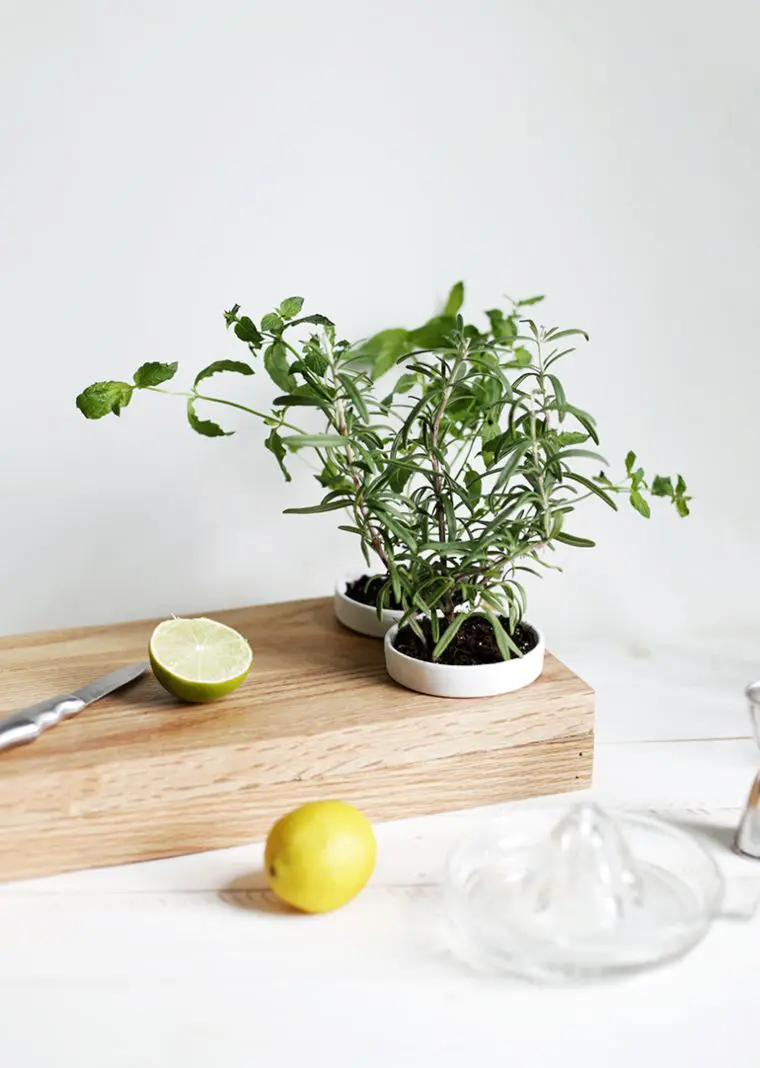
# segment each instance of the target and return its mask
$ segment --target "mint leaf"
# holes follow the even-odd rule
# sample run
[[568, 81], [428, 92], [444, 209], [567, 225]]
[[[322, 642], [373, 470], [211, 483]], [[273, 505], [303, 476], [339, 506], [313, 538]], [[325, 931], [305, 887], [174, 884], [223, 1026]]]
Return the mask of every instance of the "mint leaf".
[[650, 518], [651, 512], [649, 504], [641, 494], [635, 489], [630, 496], [630, 502], [634, 509], [646, 518]]
[[289, 394], [293, 392], [297, 384], [289, 372], [287, 351], [281, 342], [274, 342], [267, 347], [264, 354], [264, 362], [266, 370], [270, 377], [280, 389]]
[[484, 419], [480, 432], [480, 436], [483, 447], [482, 452], [485, 461], [489, 466], [493, 459], [494, 451], [492, 445], [495, 439], [501, 436], [501, 432], [498, 424], [498, 420], [492, 413]]
[[469, 468], [465, 471], [464, 479], [467, 490], [471, 498], [472, 503], [476, 502], [480, 497], [482, 492], [482, 482], [481, 475], [475, 469]]
[[210, 420], [204, 420], [200, 419], [195, 411], [193, 398], [187, 401], [187, 413], [188, 421], [193, 430], [203, 436], [211, 437], [230, 436], [234, 432], [226, 432], [217, 424]]
[[456, 322], [453, 317], [444, 315], [433, 318], [422, 326], [410, 332], [407, 336], [413, 347], [417, 347], [425, 349], [433, 349], [447, 346], [449, 337], [456, 326]]
[[656, 476], [653, 480], [651, 488], [652, 495], [659, 497], [666, 497], [673, 499], [674, 495], [674, 491], [671, 478], [662, 476]]
[[328, 458], [321, 473], [314, 476], [321, 486], [328, 489], [345, 489], [352, 484], [336, 467], [332, 461]]
[[279, 314], [283, 319], [288, 320], [293, 319], [301, 311], [304, 301], [303, 297], [294, 296], [296, 297], [289, 297], [282, 301], [278, 310]]
[[285, 326], [285, 322], [277, 312], [272, 312], [265, 315], [261, 321], [261, 327], [262, 331], [273, 333], [280, 333]]
[[240, 309], [240, 304], [236, 304], [229, 310], [224, 312], [223, 314], [227, 328], [236, 323], [237, 321], [237, 314]]
[[355, 356], [372, 364], [371, 373], [373, 379], [377, 380], [391, 368], [398, 360], [402, 356], [412, 351], [414, 346], [410, 341], [406, 330], [402, 328], [394, 328], [384, 330], [360, 343], [355, 350]]
[[409, 480], [412, 476], [414, 471], [411, 465], [405, 463], [389, 462], [388, 469], [391, 473], [388, 482], [390, 489], [397, 494], [402, 494]]
[[559, 447], [585, 443], [588, 439], [589, 435], [587, 433], [578, 431], [566, 431], [553, 434], [553, 439]]
[[254, 374], [254, 369], [244, 362], [231, 360], [220, 360], [214, 362], [199, 372], [194, 381], [194, 387], [197, 387], [200, 382], [220, 372], [231, 372], [249, 376]]
[[408, 374], [401, 375], [394, 386], [393, 393], [405, 394], [409, 392], [418, 384], [418, 380], [415, 374], [410, 373]]
[[147, 362], [140, 366], [133, 376], [134, 385], [138, 388], [145, 388], [157, 386], [173, 378], [178, 368], [178, 363]]
[[283, 474], [287, 482], [293, 481], [291, 476], [285, 465], [284, 461], [287, 451], [277, 430], [278, 429], [272, 429], [264, 444], [267, 449], [274, 455]]
[[633, 451], [629, 451], [625, 459], [625, 465], [627, 474], [631, 474], [634, 466], [636, 462], [636, 455]]
[[317, 350], [311, 349], [304, 355], [304, 362], [308, 370], [309, 370], [319, 377], [323, 377], [327, 372], [329, 365], [328, 360]]
[[545, 299], [544, 295], [531, 296], [533, 297], [520, 300], [517, 303], [519, 307], [524, 307], [537, 304]]
[[263, 337], [251, 319], [247, 316], [243, 316], [235, 324], [234, 332], [239, 339], [252, 345], [257, 348], [263, 341]]
[[491, 309], [486, 312], [491, 327], [491, 331], [496, 339], [506, 341], [513, 339], [517, 334], [517, 329], [515, 324], [511, 317], [505, 318], [504, 313], [499, 309]]
[[463, 304], [464, 300], [464, 284], [460, 281], [453, 285], [450, 291], [442, 313], [443, 316], [456, 316]]
[[92, 384], [83, 391], [76, 399], [76, 406], [85, 417], [92, 420], [101, 418], [111, 413], [119, 416], [122, 408], [126, 407], [130, 402], [134, 387], [127, 383], [118, 381], [106, 381]]
[[293, 326], [305, 323], [330, 327], [334, 326], [334, 324], [330, 319], [323, 315], [318, 313], [302, 317], [294, 320], [287, 325]]

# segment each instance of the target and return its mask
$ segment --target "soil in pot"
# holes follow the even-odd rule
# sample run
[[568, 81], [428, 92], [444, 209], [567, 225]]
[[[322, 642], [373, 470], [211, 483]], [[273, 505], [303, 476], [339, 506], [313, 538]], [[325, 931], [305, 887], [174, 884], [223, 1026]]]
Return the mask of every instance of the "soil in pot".
[[[345, 593], [349, 599], [374, 608], [377, 604], [377, 599], [381, 590], [388, 578], [381, 576], [365, 576], [347, 583]], [[391, 610], [400, 611], [402, 607], [391, 595], [390, 601], [385, 607]]]
[[[364, 575], [346, 584], [345, 594], [350, 600], [375, 608], [380, 591], [387, 580], [387, 576], [368, 576]], [[390, 600], [386, 608], [395, 611], [402, 611], [403, 607], [393, 596], [392, 591]], [[459, 599], [455, 599], [455, 603], [459, 603]]]
[[[474, 666], [503, 662], [491, 624], [488, 620], [481, 617], [473, 616], [466, 620], [436, 663], [454, 666]], [[426, 646], [408, 625], [398, 632], [393, 645], [398, 652], [418, 660], [432, 662], [432, 653], [435, 643], [432, 637], [430, 620], [421, 620], [421, 626], [427, 642]], [[511, 633], [508, 619], [501, 617], [502, 625], [523, 654], [529, 653], [538, 643], [538, 638], [534, 630], [527, 623], [520, 623]]]

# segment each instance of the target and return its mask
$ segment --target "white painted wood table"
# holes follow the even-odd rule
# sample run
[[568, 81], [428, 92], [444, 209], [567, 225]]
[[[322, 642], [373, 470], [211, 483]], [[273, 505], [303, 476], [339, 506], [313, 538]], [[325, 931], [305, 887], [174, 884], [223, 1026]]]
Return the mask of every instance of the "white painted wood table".
[[[622, 981], [579, 988], [547, 989], [471, 974], [450, 955], [439, 917], [439, 875], [449, 847], [465, 830], [503, 810], [492, 809], [379, 825], [379, 865], [369, 888], [345, 910], [323, 917], [282, 916], [272, 904], [260, 874], [261, 846], [2, 886], [0, 896], [0, 1068], [197, 1068], [230, 1064], [372, 1068], [451, 1065], [613, 1068], [745, 1068], [760, 1057], [760, 913], [746, 921], [719, 921], [696, 951], [675, 965]], [[760, 674], [760, 633], [735, 639], [697, 639], [690, 647], [659, 648], [656, 654], [611, 643], [565, 643], [555, 651], [598, 689], [598, 722], [594, 794], [605, 802], [658, 812], [693, 827], [710, 842], [730, 884], [749, 910], [760, 895], [760, 863], [735, 858], [727, 847], [760, 757], [750, 734], [742, 687]]]

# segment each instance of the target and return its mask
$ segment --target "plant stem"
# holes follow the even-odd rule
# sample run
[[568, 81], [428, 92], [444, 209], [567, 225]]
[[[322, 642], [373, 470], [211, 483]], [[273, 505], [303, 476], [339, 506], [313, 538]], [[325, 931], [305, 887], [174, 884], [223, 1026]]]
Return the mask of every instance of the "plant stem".
[[460, 449], [453, 461], [452, 467], [458, 464], [464, 452], [466, 451], [466, 455], [454, 477], [455, 482], [459, 482], [463, 476], [478, 438], [474, 433], [469, 443], [466, 443], [464, 447]]
[[[175, 396], [180, 396], [197, 400], [201, 400], [226, 406], [248, 413], [264, 421], [272, 420], [272, 416], [233, 401], [198, 393], [194, 391], [175, 391], [163, 389], [159, 387], [143, 387], [150, 391]], [[303, 433], [302, 428], [283, 420], [279, 425], [298, 433]]]
[[[538, 439], [536, 431], [536, 412], [534, 400], [534, 394], [530, 396], [530, 406], [531, 450], [535, 467], [535, 475], [542, 504], [544, 532], [548, 540], [550, 536], [551, 526], [551, 506], [544, 480], [544, 472], [539, 453]], [[542, 401], [542, 414], [546, 414], [545, 372], [541, 347], [541, 337], [539, 336], [535, 341], [538, 364], [538, 375], [539, 391]]]
[[[435, 509], [439, 540], [444, 543], [447, 539], [446, 516], [443, 493], [443, 484], [440, 460], [438, 454], [439, 437], [441, 424], [447, 405], [452, 393], [457, 372], [466, 355], [468, 344], [463, 339], [458, 346], [456, 354], [436, 412], [431, 425], [430, 438], [430, 453], [433, 471], [432, 485], [436, 499]], [[444, 615], [448, 623], [454, 619], [455, 603], [451, 593], [447, 593], [443, 600]]]
[[[355, 509], [357, 521], [364, 524], [373, 548], [388, 572], [389, 560], [379, 532], [373, 527], [367, 507], [363, 499], [363, 485], [356, 468], [354, 452], [351, 443], [347, 440], [344, 451], [348, 467], [348, 471], [356, 493]], [[348, 428], [343, 403], [339, 396], [340, 385], [337, 375], [334, 352], [327, 335], [323, 331], [322, 346], [328, 362], [336, 394], [334, 403], [335, 419], [339, 433], [348, 439]]]
[[[221, 398], [214, 397], [198, 393], [193, 395], [196, 399], [224, 405], [253, 415], [263, 420], [272, 418], [263, 413], [241, 404]], [[299, 432], [297, 428], [286, 423], [281, 424]]]

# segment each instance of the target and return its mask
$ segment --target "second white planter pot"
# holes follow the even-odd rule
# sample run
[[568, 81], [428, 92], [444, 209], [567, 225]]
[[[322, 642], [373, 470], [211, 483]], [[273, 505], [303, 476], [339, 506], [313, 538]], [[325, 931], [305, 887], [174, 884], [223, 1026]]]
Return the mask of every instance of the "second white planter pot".
[[413, 691], [439, 697], [470, 698], [493, 696], [509, 693], [527, 686], [538, 678], [543, 670], [545, 647], [543, 635], [535, 628], [531, 627], [538, 639], [536, 646], [523, 656], [496, 663], [473, 666], [462, 666], [439, 664], [410, 657], [396, 650], [394, 643], [399, 627], [395, 624], [385, 633], [385, 656], [388, 673], [399, 684]]
[[346, 591], [348, 584], [364, 576], [363, 574], [350, 574], [337, 580], [334, 589], [334, 609], [336, 617], [346, 627], [360, 634], [381, 639], [390, 627], [399, 622], [403, 615], [401, 610], [384, 610], [380, 619], [375, 607], [358, 602], [348, 597]]

